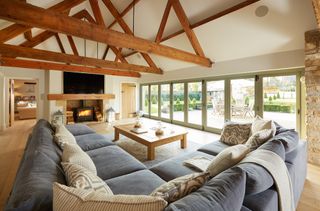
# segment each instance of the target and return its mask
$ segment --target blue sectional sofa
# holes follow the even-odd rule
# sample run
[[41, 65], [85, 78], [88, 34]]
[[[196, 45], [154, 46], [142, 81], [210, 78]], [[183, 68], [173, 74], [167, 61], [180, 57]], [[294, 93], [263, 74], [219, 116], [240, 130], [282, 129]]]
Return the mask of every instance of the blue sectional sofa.
[[[106, 137], [96, 133], [85, 124], [67, 125], [68, 130], [74, 135], [78, 144], [92, 159], [97, 169], [97, 173], [110, 187], [115, 194], [149, 194], [156, 188], [167, 181], [196, 171], [182, 165], [183, 161], [194, 156], [200, 155], [212, 158], [222, 150], [229, 146], [216, 141], [204, 146], [196, 151], [189, 154], [167, 160], [149, 169]], [[206, 183], [203, 187], [183, 198], [169, 205], [165, 211], [179, 210], [278, 210], [278, 196], [274, 186], [273, 179], [263, 167], [253, 164], [245, 163], [233, 167], [221, 173]], [[28, 140], [23, 157], [18, 170], [12, 191], [5, 208], [6, 211], [17, 210], [29, 211], [52, 210], [52, 182], [66, 184], [64, 173], [60, 165], [61, 150], [54, 142], [54, 132], [49, 122], [40, 119], [35, 126]], [[306, 174], [306, 143], [299, 140], [297, 133], [291, 130], [287, 130], [278, 126], [276, 136], [260, 147], [271, 150], [281, 156], [285, 161], [291, 176], [295, 195], [295, 203], [297, 204], [302, 191]]]

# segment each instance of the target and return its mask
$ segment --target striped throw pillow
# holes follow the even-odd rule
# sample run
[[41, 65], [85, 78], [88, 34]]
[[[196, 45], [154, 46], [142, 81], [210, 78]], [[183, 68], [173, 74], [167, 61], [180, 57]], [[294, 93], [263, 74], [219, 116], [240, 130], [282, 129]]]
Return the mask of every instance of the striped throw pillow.
[[61, 164], [63, 168], [65, 173], [68, 186], [76, 188], [88, 189], [92, 189], [98, 192], [104, 193], [107, 194], [113, 194], [112, 190], [109, 187], [101, 178], [94, 174], [90, 171], [77, 164], [62, 162]]
[[166, 201], [159, 197], [148, 196], [142, 195], [109, 195], [91, 190], [80, 189], [69, 187], [56, 183], [54, 183], [53, 188], [53, 210], [58, 211], [68, 211], [72, 210], [83, 211], [106, 211], [104, 210], [113, 211], [163, 211], [167, 205]]
[[77, 144], [71, 144], [65, 143], [61, 159], [63, 163], [64, 162], [67, 162], [80, 165], [81, 166], [91, 171], [96, 175], [97, 175], [97, 171], [95, 165], [92, 160], [87, 153], [82, 150]]

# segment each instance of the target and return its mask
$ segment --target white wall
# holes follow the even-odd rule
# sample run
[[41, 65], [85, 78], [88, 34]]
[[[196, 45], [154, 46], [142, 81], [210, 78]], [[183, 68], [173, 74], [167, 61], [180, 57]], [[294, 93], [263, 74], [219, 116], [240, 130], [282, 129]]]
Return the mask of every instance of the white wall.
[[[59, 71], [49, 71], [46, 83], [47, 83], [47, 94], [62, 94], [63, 92], [63, 72]], [[63, 111], [64, 106], [64, 102], [58, 101], [48, 101], [48, 105], [47, 103], [48, 109], [48, 114], [47, 118], [50, 122], [52, 117], [52, 116], [55, 112], [59, 110]]]
[[282, 69], [304, 67], [304, 61], [305, 59], [304, 50], [295, 50], [293, 51], [283, 52], [265, 55], [247, 58], [234, 60], [215, 63], [212, 68], [207, 68], [199, 66], [177, 70], [171, 71], [167, 71], [162, 75], [149, 74], [145, 74], [139, 79], [139, 83], [144, 83], [165, 81], [178, 80], [197, 78], [201, 78], [218, 76], [227, 75], [247, 73], [251, 73], [263, 71], [274, 71]]
[[37, 106], [37, 119], [45, 118], [45, 112], [44, 114], [45, 108], [44, 110], [46, 100], [45, 91], [45, 74], [43, 70], [28, 69], [16, 68], [6, 67], [0, 66], [0, 93], [1, 91], [0, 100], [0, 129], [4, 130], [3, 129], [9, 125], [9, 102], [5, 99], [9, 99], [9, 79], [28, 79], [37, 80], [37, 84], [36, 89], [38, 89], [38, 93], [36, 94]]

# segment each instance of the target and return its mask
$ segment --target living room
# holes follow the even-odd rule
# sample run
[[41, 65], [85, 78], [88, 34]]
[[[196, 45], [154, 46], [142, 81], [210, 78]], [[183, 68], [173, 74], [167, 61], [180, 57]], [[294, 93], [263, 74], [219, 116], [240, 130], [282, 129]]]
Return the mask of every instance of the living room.
[[148, 1], [144, 0], [39, 0], [17, 1], [0, 0], [0, 173], [0, 207], [4, 210], [263, 210], [320, 210], [320, 188], [319, 99], [320, 0], [221, 0], [197, 2], [189, 0]]

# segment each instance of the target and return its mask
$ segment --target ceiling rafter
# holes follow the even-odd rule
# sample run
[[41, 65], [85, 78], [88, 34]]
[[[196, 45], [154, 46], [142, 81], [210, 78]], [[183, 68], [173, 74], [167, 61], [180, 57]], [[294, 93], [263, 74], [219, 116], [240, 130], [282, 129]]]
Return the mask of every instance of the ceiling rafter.
[[163, 35], [164, 31], [169, 15], [171, 8], [172, 4], [171, 6], [171, 1], [169, 0], [167, 2], [167, 4], [164, 11], [161, 22], [159, 27], [158, 32], [156, 36], [155, 41], [156, 43], [160, 43], [161, 39]]
[[[195, 23], [190, 25], [190, 28], [193, 29], [200, 26], [217, 19], [222, 17], [226, 15], [239, 10], [250, 5], [259, 1], [261, 0], [247, 0], [245, 1], [240, 3], [236, 5], [224, 10], [220, 12], [210, 16]], [[184, 33], [185, 32], [182, 28], [181, 30], [175, 32], [161, 39], [160, 43], [170, 39]], [[131, 52], [125, 55], [124, 56], [124, 57], [128, 57], [137, 53], [139, 52], [135, 51], [133, 52]]]
[[320, 28], [320, 0], [314, 0], [312, 1], [315, 14], [316, 20], [317, 20], [318, 28]]
[[[13, 24], [1, 30], [0, 31], [0, 43], [6, 42], [7, 41], [29, 30], [31, 30], [32, 27], [24, 25], [17, 24]], [[76, 6], [85, 1], [86, 0], [66, 0], [68, 1], [63, 1], [49, 8], [48, 9], [48, 10], [58, 12], [64, 12], [69, 11], [72, 7]]]
[[191, 44], [197, 55], [203, 56], [204, 57], [205, 55], [197, 38], [194, 32], [190, 27], [189, 21], [187, 16], [179, 0], [169, 0], [185, 32]]
[[74, 55], [79, 56], [79, 54], [75, 43], [72, 37], [73, 36], [67, 35], [67, 38], [69, 43]]
[[[89, 0], [91, 7], [93, 11], [94, 16], [97, 24], [105, 27], [105, 23], [103, 19], [99, 5], [97, 0]], [[109, 48], [113, 51], [117, 58], [118, 57], [119, 57], [120, 61], [126, 63], [128, 63], [126, 59], [122, 56], [120, 51], [115, 47], [113, 46], [109, 46]]]
[[58, 34], [56, 32], [55, 37], [61, 51], [61, 53], [66, 53], [65, 49], [64, 48], [61, 40]]
[[71, 72], [76, 72], [96, 74], [110, 75], [121, 76], [134, 77], [138, 77], [142, 76], [139, 73], [130, 71], [110, 70], [112, 69], [97, 68], [82, 66], [73, 65], [65, 64], [52, 63], [48, 62], [38, 61], [26, 60], [10, 58], [6, 58], [2, 57], [1, 59], [0, 57], [0, 62], [1, 66], [13, 67], [26, 68], [30, 70], [36, 69], [49, 70], [53, 70]]
[[155, 68], [138, 65], [122, 63], [117, 62], [109, 61], [93, 58], [72, 55], [43, 50], [36, 49], [10, 45], [4, 44], [0, 44], [0, 54], [5, 57], [18, 57], [49, 61], [56, 62], [75, 64], [94, 67], [97, 66], [110, 69], [121, 70], [152, 73], [158, 73], [158, 70]]
[[[126, 33], [132, 36], [134, 36], [134, 35], [130, 28], [123, 19], [120, 14], [114, 6], [110, 0], [103, 0], [103, 2], [105, 5], [109, 10], [116, 20], [121, 27], [124, 31]], [[156, 67], [155, 63], [153, 61], [149, 55], [145, 53], [141, 53], [142, 57], [143, 57], [150, 67]], [[159, 69], [159, 70], [162, 74], [162, 70]]]

